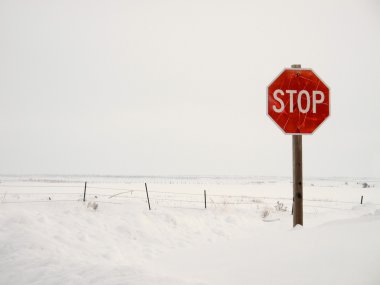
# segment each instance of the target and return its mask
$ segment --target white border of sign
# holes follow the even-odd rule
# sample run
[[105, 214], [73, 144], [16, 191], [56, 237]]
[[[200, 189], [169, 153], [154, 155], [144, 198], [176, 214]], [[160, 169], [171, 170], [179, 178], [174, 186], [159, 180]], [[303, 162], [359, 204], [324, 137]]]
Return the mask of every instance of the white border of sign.
[[[320, 126], [324, 124], [329, 117], [330, 119], [331, 113], [331, 98], [330, 93], [331, 95], [331, 89], [321, 78], [313, 69], [309, 68], [285, 68], [269, 83], [271, 84], [267, 85], [266, 91], [267, 95], [266, 102], [266, 114], [282, 132], [287, 135], [311, 135], [315, 133], [320, 127]], [[312, 71], [320, 80], [329, 90], [329, 116], [325, 118], [325, 120], [311, 133], [286, 133], [277, 123], [269, 114], [269, 86], [271, 86], [273, 82], [277, 80], [277, 79], [282, 73], [286, 71], [287, 70], [305, 70]]]

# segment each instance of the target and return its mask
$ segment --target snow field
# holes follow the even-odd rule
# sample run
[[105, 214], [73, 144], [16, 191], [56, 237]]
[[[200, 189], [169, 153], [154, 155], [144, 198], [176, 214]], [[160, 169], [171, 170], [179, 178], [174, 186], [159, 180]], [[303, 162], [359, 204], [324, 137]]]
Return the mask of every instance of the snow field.
[[[229, 284], [233, 283], [244, 284], [379, 284], [380, 246], [378, 239], [380, 231], [380, 197], [378, 182], [373, 182], [372, 188], [364, 188], [355, 181], [318, 180], [305, 183], [305, 228], [292, 230], [291, 201], [291, 182], [280, 180], [246, 184], [148, 184], [152, 207], [152, 211], [148, 210], [144, 185], [140, 183], [112, 183], [88, 182], [87, 201], [83, 203], [83, 183], [65, 183], [6, 181], [0, 184], [0, 284]], [[285, 204], [287, 211], [275, 210], [277, 201]], [[203, 189], [207, 190], [208, 208], [204, 210]], [[265, 209], [269, 209], [270, 215], [263, 220], [262, 216]], [[99, 205], [95, 210], [87, 205], [95, 202]], [[360, 205], [360, 196], [364, 194], [364, 204]]]

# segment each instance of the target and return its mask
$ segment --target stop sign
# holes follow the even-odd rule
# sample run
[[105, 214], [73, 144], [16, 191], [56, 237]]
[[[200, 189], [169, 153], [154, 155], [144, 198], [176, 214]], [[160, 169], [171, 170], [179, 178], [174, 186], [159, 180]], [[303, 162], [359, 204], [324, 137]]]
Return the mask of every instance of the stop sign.
[[287, 134], [312, 134], [322, 123], [329, 115], [330, 111], [329, 92], [329, 87], [310, 69], [285, 69], [269, 86], [267, 92], [267, 110], [268, 114], [283, 131]]

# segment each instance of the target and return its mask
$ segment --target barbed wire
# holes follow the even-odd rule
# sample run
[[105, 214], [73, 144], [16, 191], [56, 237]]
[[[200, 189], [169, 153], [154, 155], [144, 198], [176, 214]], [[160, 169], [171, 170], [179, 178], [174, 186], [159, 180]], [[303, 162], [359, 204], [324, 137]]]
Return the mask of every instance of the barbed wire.
[[[0, 204], [18, 204], [39, 203], [44, 203], [67, 202], [80, 202], [84, 203], [82, 199], [70, 199], [60, 200], [53, 199], [49, 200], [35, 200], [13, 201], [0, 201]], [[118, 202], [107, 201], [101, 200], [96, 200], [96, 203], [120, 204], [126, 204], [129, 199], [136, 199], [146, 203], [146, 200], [141, 197], [129, 197], [125, 200], [118, 200]], [[255, 205], [255, 203], [233, 202], [219, 202], [211, 201], [207, 204], [210, 206], [215, 205]], [[173, 202], [190, 203], [203, 204], [203, 202], [199, 201], [180, 200], [174, 199], [152, 199], [152, 202], [160, 202], [164, 201]], [[338, 210], [343, 211], [350, 210], [350, 208], [341, 208], [333, 207], [318, 205], [312, 205], [304, 204], [304, 208], [320, 208]], [[170, 208], [187, 208], [192, 209], [190, 208], [181, 206], [181, 207], [170, 205], [164, 205], [160, 204], [159, 207]], [[370, 203], [373, 205], [380, 206], [380, 203]], [[198, 208], [192, 208], [193, 209], [203, 209], [203, 206]], [[157, 205], [160, 203], [156, 203]]]
[[149, 191], [149, 195], [151, 193], [169, 194], [182, 195], [199, 196], [203, 196], [205, 194], [193, 193], [177, 192], [173, 192], [157, 191]]
[[42, 203], [59, 202], [77, 202], [81, 200], [76, 199], [78, 200], [67, 199], [69, 200], [36, 200], [18, 201], [1, 201], [0, 204], [11, 204], [32, 203]]
[[[47, 194], [54, 195], [83, 195], [83, 193], [81, 192], [71, 192], [73, 193], [67, 192], [31, 192], [1, 192], [0, 195], [49, 195]], [[107, 196], [109, 196], [108, 194]]]
[[1, 184], [0, 182], [0, 187], [15, 188], [64, 188], [83, 187], [83, 185], [11, 185]]
[[136, 197], [116, 197], [117, 200], [121, 200], [126, 199], [126, 201], [129, 199], [138, 199], [136, 200], [140, 199], [146, 201], [146, 197], [140, 197], [134, 196]]
[[[71, 202], [82, 201], [83, 192], [53, 192], [49, 191], [43, 192], [17, 192], [8, 191], [4, 192], [0, 192], [0, 204], [40, 203], [59, 202]], [[93, 186], [87, 186], [87, 197], [95, 198], [97, 203], [122, 204], [128, 203], [132, 199], [146, 202], [145, 190], [125, 188], [120, 188]], [[256, 205], [262, 203], [269, 203], [264, 201], [272, 200], [283, 201], [288, 201], [287, 206], [291, 205], [293, 199], [289, 197], [273, 197], [263, 196], [241, 195], [215, 194], [208, 193], [207, 198], [207, 205]], [[176, 208], [171, 205], [165, 205], [165, 202], [192, 204], [204, 205], [204, 199], [197, 200], [191, 199], [177, 199], [176, 196], [185, 197], [183, 196], [202, 197], [204, 193], [193, 193], [166, 191], [149, 191], [150, 200], [161, 207], [172, 208]], [[308, 203], [304, 203], [304, 208], [321, 208], [339, 210], [349, 210], [349, 208], [342, 208], [323, 205], [316, 205], [316, 203], [328, 203], [341, 204], [360, 205], [359, 200], [358, 202], [350, 201], [345, 201], [326, 199], [302, 199]], [[10, 185], [0, 184], [0, 187], [23, 188], [70, 188], [79, 187], [83, 188], [83, 185]], [[25, 195], [29, 197], [38, 196], [45, 196], [49, 198], [45, 200], [11, 200], [7, 198], [15, 195]], [[111, 190], [124, 191], [119, 193], [88, 193], [89, 189]], [[77, 195], [79, 199], [54, 199], [54, 195]], [[97, 197], [103, 198], [108, 197], [108, 199], [117, 199], [117, 201], [105, 201]], [[380, 203], [370, 203], [371, 205], [380, 206]], [[144, 196], [137, 196], [136, 193], [144, 193]], [[178, 208], [189, 208], [182, 206]], [[159, 202], [164, 202], [162, 206]]]
[[188, 200], [183, 200], [173, 199], [157, 198], [150, 198], [150, 200], [157, 201], [167, 201], [176, 202], [193, 203], [200, 203], [204, 204], [204, 201], [200, 201]]
[[[292, 201], [293, 199], [289, 197], [274, 197], [262, 196], [240, 195], [216, 194], [210, 194], [210, 193], [206, 196], [211, 197], [218, 197], [230, 199], [230, 198], [245, 199], [251, 199], [255, 200], [259, 199], [270, 200], [285, 200]], [[92, 195], [102, 197], [110, 196], [108, 197], [112, 198], [114, 196], [126, 194], [133, 194], [133, 192], [140, 192], [144, 193], [146, 191], [140, 189], [120, 188], [93, 186], [87, 184], [87, 189], [119, 190], [127, 191], [126, 192], [109, 195], [111, 194], [90, 193], [86, 195]], [[0, 187], [7, 188], [5, 187], [16, 188], [68, 188], [79, 187], [83, 188], [83, 184], [67, 185], [9, 185], [0, 183]], [[82, 195], [82, 192], [49, 192], [4, 192], [0, 193], [0, 195], [68, 195]], [[149, 195], [160, 194], [180, 195], [199, 196], [203, 196], [203, 193], [190, 193], [180, 192], [158, 191], [149, 191]], [[351, 201], [330, 200], [326, 199], [305, 199], [304, 197], [303, 201], [316, 202], [337, 203], [358, 204], [357, 202]], [[257, 203], [259, 201], [252, 201], [253, 203]]]
[[[208, 194], [208, 201], [221, 204], [229, 203], [226, 201], [219, 201], [217, 202], [212, 200], [212, 197], [235, 198], [242, 199], [252, 199], [251, 201], [243, 203], [260, 203], [261, 201], [257, 199], [270, 200], [286, 200], [291, 201], [291, 198], [281, 197], [252, 196], [248, 196], [228, 195], [212, 195]], [[0, 192], [0, 195], [4, 195], [8, 196], [13, 195], [29, 195], [27, 196], [36, 195], [78, 195], [80, 196], [84, 194], [80, 192]], [[113, 198], [144, 198], [144, 196], [140, 197], [136, 196], [127, 196], [122, 194], [133, 194], [133, 192], [127, 192], [119, 193], [112, 195], [100, 193], [87, 193], [87, 196], [93, 196]], [[329, 203], [335, 203], [354, 204], [352, 205], [358, 204], [358, 202], [348, 201], [333, 200], [321, 199], [304, 199], [304, 201], [312, 202], [316, 203], [320, 202]], [[180, 201], [184, 202], [193, 200], [182, 200], [166, 198], [157, 198], [151, 195], [150, 199], [173, 201]], [[157, 193], [169, 193], [175, 195], [179, 195], [184, 194], [179, 192], [154, 192]], [[204, 203], [203, 199], [198, 201], [192, 201], [195, 202]], [[204, 196], [201, 194], [196, 194], [199, 196]], [[154, 193], [152, 190], [149, 194]], [[120, 197], [116, 196], [120, 195]], [[236, 204], [237, 202], [233, 202]]]
[[105, 187], [101, 187], [97, 186], [87, 185], [87, 189], [97, 189], [110, 190], [127, 191], [146, 192], [145, 191], [145, 190], [138, 189], [122, 188]]
[[209, 204], [224, 205], [256, 205], [257, 203], [253, 202], [249, 203], [251, 202], [226, 202], [228, 201], [222, 202], [218, 202], [210, 201]]

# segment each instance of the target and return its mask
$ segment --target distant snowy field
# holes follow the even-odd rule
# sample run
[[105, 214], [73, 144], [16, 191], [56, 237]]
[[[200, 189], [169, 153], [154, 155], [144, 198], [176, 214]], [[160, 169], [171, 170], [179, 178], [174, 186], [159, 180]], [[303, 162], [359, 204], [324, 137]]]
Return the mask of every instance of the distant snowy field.
[[[106, 177], [52, 176], [38, 177], [0, 176], [0, 284], [191, 284], [361, 284], [380, 284], [380, 179], [335, 178], [331, 179], [308, 179], [304, 181], [304, 228], [292, 228], [292, 186], [290, 178], [262, 177]], [[148, 185], [151, 208], [149, 212], [144, 182]], [[86, 202], [83, 202], [84, 181], [87, 181]], [[206, 210], [204, 191], [206, 191]]]

